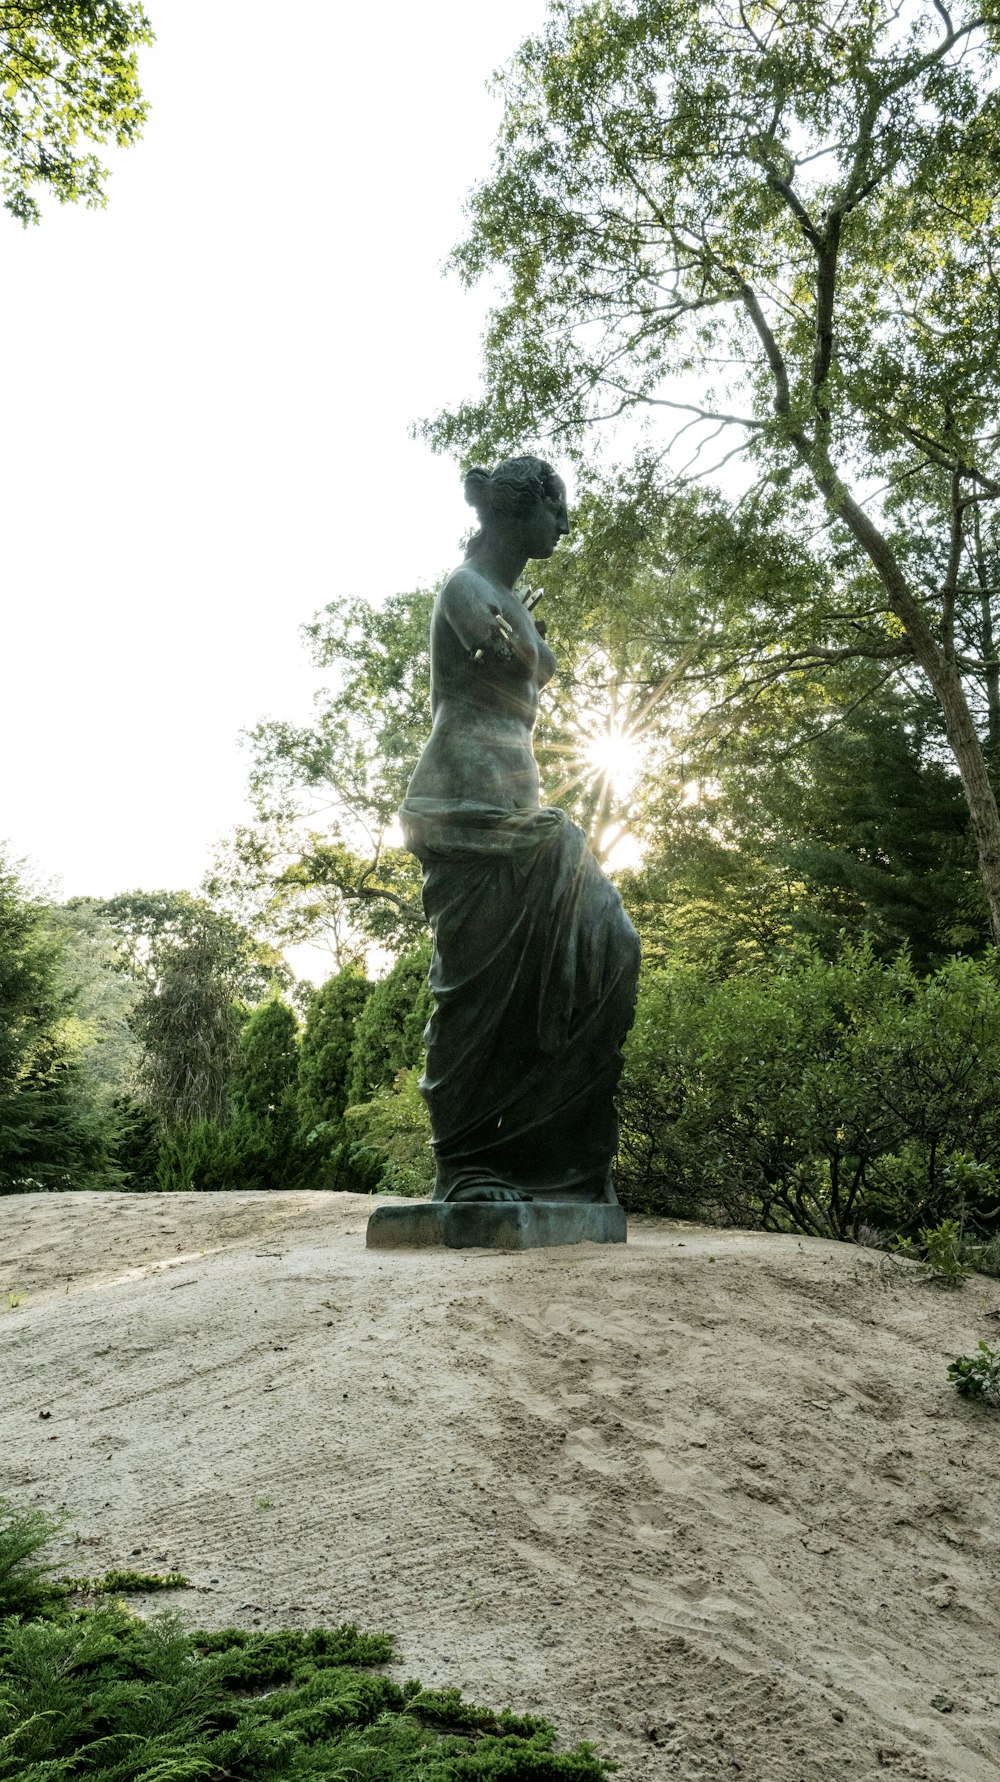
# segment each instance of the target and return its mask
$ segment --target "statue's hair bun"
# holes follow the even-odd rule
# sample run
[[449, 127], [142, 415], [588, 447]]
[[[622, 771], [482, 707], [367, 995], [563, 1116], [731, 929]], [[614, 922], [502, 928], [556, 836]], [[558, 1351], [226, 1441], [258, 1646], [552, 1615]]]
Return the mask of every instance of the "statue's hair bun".
[[466, 502], [478, 511], [489, 502], [489, 486], [492, 480], [491, 472], [479, 467], [472, 467], [464, 478], [464, 494]]

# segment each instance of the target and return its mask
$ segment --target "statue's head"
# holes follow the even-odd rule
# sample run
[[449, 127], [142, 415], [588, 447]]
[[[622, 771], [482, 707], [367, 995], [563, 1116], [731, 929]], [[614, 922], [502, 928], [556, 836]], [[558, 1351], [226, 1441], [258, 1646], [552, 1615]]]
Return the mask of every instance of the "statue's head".
[[491, 472], [481, 468], [472, 468], [466, 476], [464, 485], [465, 499], [476, 511], [480, 528], [467, 545], [466, 556], [472, 556], [496, 531], [515, 532], [519, 543], [528, 558], [546, 558], [552, 555], [559, 541], [569, 530], [565, 486], [548, 462], [533, 456], [520, 456], [502, 462]]

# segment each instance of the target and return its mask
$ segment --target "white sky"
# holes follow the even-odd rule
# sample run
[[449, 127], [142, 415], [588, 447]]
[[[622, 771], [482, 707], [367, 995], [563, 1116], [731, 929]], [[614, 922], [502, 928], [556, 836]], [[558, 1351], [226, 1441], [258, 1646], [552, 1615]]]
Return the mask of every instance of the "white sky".
[[0, 701], [0, 836], [66, 895], [198, 885], [217, 840], [241, 819], [247, 763], [237, 733], [264, 715], [304, 716], [319, 674], [308, 667], [297, 627], [339, 593], [378, 596], [434, 580], [451, 561], [468, 517], [454, 467], [406, 437], [411, 421], [476, 388], [484, 298], [440, 277], [441, 262], [460, 232], [466, 190], [488, 170], [499, 108], [483, 81], [544, 18], [544, 0], [473, 6], [463, 0], [384, 0], [377, 7], [313, 0], [287, 10], [253, 0], [148, 0], [159, 42], [142, 56], [142, 84], [154, 108], [141, 144], [115, 159], [108, 209], [99, 213], [47, 203], [42, 225], [27, 232], [0, 211], [6, 345], [0, 471], [4, 502]]

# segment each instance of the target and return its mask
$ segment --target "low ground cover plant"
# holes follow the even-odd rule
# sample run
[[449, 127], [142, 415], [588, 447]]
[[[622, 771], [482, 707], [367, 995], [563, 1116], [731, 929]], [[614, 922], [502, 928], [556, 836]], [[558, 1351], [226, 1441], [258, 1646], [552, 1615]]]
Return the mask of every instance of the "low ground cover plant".
[[984, 1340], [980, 1340], [974, 1355], [959, 1357], [948, 1366], [948, 1377], [963, 1396], [969, 1397], [993, 1408], [1000, 1409], [1000, 1349], [993, 1349]]
[[199, 1632], [171, 1611], [144, 1621], [115, 1600], [79, 1607], [67, 1587], [95, 1581], [59, 1581], [41, 1553], [61, 1524], [35, 1510], [19, 1510], [0, 1500], [0, 1779], [4, 1782], [65, 1782], [82, 1777], [103, 1782], [333, 1782], [604, 1782], [610, 1768], [586, 1746], [558, 1754], [552, 1728], [535, 1717], [493, 1712], [466, 1702], [457, 1690], [423, 1690], [417, 1681], [398, 1685], [376, 1669], [394, 1656], [389, 1636], [361, 1634], [355, 1626], [312, 1630]]

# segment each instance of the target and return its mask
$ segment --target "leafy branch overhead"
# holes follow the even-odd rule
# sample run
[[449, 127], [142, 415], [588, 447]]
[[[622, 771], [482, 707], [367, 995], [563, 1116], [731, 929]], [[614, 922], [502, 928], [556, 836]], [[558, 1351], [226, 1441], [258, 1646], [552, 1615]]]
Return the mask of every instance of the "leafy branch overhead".
[[39, 4], [0, 4], [0, 180], [5, 208], [24, 225], [40, 221], [41, 211], [35, 188], [46, 188], [62, 203], [80, 200], [92, 207], [105, 204], [108, 170], [95, 152], [81, 147], [81, 142], [127, 146], [140, 136], [149, 109], [139, 86], [137, 50], [153, 42], [152, 28], [143, 6], [115, 0], [45, 0]]
[[329, 605], [303, 631], [315, 665], [330, 672], [330, 685], [317, 693], [311, 723], [264, 720], [247, 737], [252, 759], [249, 790], [256, 821], [240, 829], [218, 861], [208, 888], [241, 912], [250, 914], [283, 940], [324, 937], [341, 965], [356, 955], [364, 938], [398, 948], [424, 932], [418, 868], [395, 833], [395, 816], [430, 723], [428, 639], [432, 594], [419, 591], [394, 596], [377, 609], [359, 598]]
[[[820, 633], [775, 657], [774, 672], [856, 656], [911, 674], [932, 690], [967, 799], [995, 941], [1000, 941], [1000, 819], [983, 749], [1000, 741], [1000, 673], [994, 634], [1000, 458], [997, 400], [1000, 209], [995, 173], [1000, 147], [996, 5], [949, 9], [939, 0], [769, 3], [559, 0], [542, 32], [523, 46], [503, 82], [506, 104], [493, 174], [472, 197], [469, 235], [454, 257], [465, 280], [499, 273], [504, 285], [484, 342], [484, 395], [428, 425], [434, 444], [467, 457], [504, 452], [542, 432], [554, 450], [582, 455], [622, 417], [644, 422], [647, 454], [677, 490], [736, 456], [778, 501], [777, 528], [801, 539], [809, 503], [819, 510], [815, 560], [849, 550], [862, 634], [832, 639]], [[768, 624], [765, 596], [754, 611]]]

